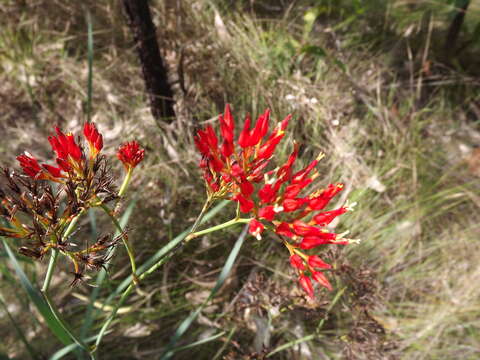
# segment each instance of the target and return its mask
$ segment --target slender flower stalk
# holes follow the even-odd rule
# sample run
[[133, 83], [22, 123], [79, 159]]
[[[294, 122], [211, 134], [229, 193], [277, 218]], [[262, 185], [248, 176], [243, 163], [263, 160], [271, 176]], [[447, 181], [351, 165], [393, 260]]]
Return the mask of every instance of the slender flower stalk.
[[112, 210], [105, 204], [101, 204], [100, 206], [102, 209], [110, 218], [120, 234], [129, 258], [131, 265], [133, 280], [136, 285], [138, 285], [137, 269], [135, 259], [134, 250], [129, 241], [126, 231], [122, 229], [121, 225], [118, 221], [114, 215]]

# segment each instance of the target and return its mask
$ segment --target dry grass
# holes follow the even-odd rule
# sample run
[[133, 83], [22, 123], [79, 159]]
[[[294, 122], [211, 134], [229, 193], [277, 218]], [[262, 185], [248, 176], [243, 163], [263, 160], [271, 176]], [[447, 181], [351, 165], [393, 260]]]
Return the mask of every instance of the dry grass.
[[[308, 303], [293, 286], [284, 251], [274, 241], [248, 242], [230, 280], [190, 331], [182, 345], [211, 335], [216, 328], [227, 329], [232, 335], [178, 354], [176, 358], [215, 358], [236, 359], [261, 358], [262, 345], [268, 352], [283, 344], [312, 335], [309, 339], [272, 355], [271, 359], [387, 358], [424, 359], [478, 358], [480, 350], [479, 293], [478, 246], [480, 193], [472, 151], [480, 136], [474, 109], [478, 100], [478, 86], [467, 73], [444, 71], [423, 36], [413, 44], [387, 31], [394, 46], [386, 47], [368, 42], [354, 25], [335, 27], [337, 13], [323, 14], [319, 22], [308, 24], [306, 5], [274, 5], [232, 10], [223, 2], [154, 3], [158, 31], [176, 88], [178, 124], [168, 127], [156, 124], [150, 115], [130, 37], [116, 2], [89, 3], [83, 6], [54, 1], [23, 4], [8, 0], [0, 6], [3, 22], [0, 37], [0, 98], [3, 106], [0, 129], [6, 140], [0, 144], [0, 163], [9, 165], [24, 148], [34, 149], [38, 156], [48, 156], [48, 146], [43, 140], [55, 123], [76, 130], [84, 119], [87, 77], [85, 7], [93, 13], [95, 40], [93, 116], [111, 149], [126, 138], [139, 138], [149, 153], [137, 182], [140, 200], [132, 222], [131, 234], [140, 262], [190, 224], [203, 198], [203, 187], [195, 167], [198, 159], [191, 141], [196, 126], [212, 120], [229, 101], [238, 119], [248, 112], [255, 114], [269, 106], [277, 120], [291, 112], [295, 118], [278, 159], [286, 158], [294, 139], [302, 144], [302, 159], [306, 163], [322, 150], [328, 155], [322, 166], [325, 181], [344, 181], [347, 185], [344, 198], [359, 202], [354, 213], [343, 216], [337, 226], [362, 239], [362, 244], [326, 254], [336, 264], [335, 291]], [[102, 348], [102, 358], [144, 358], [160, 353], [180, 321], [209, 293], [237, 234], [237, 229], [209, 237], [192, 246], [142, 285], [149, 296], [134, 294]], [[59, 346], [41, 332], [42, 326], [28, 315], [22, 297], [9, 280], [4, 264], [1, 290], [12, 304], [11, 310], [35, 346], [41, 345], [47, 355]], [[56, 284], [64, 313], [74, 322], [81, 322], [83, 307], [61, 283]], [[24, 355], [5, 317], [1, 318], [2, 353]], [[121, 254], [110, 276], [113, 285], [129, 272]], [[326, 55], [301, 52], [305, 45], [322, 47]], [[433, 66], [430, 74], [421, 72], [424, 53]], [[391, 13], [407, 5], [402, 1], [391, 1]], [[424, 19], [411, 17], [410, 23], [419, 28]], [[79, 288], [72, 291], [88, 296], [90, 288]], [[109, 286], [101, 291], [100, 302], [110, 291]], [[400, 35], [407, 25], [397, 22]], [[353, 24], [372, 19], [353, 19]], [[29, 267], [32, 274], [42, 269]], [[410, 59], [408, 50], [417, 51]]]

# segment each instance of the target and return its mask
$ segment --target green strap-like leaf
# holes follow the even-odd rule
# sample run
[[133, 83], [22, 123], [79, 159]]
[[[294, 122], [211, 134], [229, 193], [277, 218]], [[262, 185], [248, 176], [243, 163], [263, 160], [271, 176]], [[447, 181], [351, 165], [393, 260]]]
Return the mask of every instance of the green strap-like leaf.
[[246, 237], [248, 229], [248, 225], [245, 225], [244, 229], [232, 249], [218, 278], [215, 286], [210, 293], [209, 297], [179, 325], [167, 348], [163, 354], [160, 360], [166, 360], [171, 358], [175, 352], [182, 348], [174, 348], [174, 347], [178, 341], [188, 329], [203, 309], [215, 295], [224, 283], [231, 271], [241, 248]]
[[64, 345], [68, 345], [72, 343], [72, 340], [59, 321], [58, 321], [39, 291], [33, 285], [28, 278], [17, 260], [15, 255], [9, 247], [5, 239], [3, 239], [3, 244], [13, 267], [20, 281], [21, 285], [27, 293], [30, 299], [44, 319], [48, 327], [53, 333]]

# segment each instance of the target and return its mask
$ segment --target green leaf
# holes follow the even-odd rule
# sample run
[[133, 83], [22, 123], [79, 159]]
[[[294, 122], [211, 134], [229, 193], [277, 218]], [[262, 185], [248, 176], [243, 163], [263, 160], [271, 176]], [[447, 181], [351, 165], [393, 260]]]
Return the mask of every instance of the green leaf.
[[[49, 360], [57, 360], [61, 359], [65, 356], [71, 352], [82, 348], [78, 345], [79, 344], [73, 343], [59, 350], [52, 355]], [[84, 342], [88, 343], [92, 342], [96, 339], [96, 335], [91, 337], [87, 339], [84, 339]]]
[[327, 53], [326, 52], [322, 47], [314, 45], [307, 45], [303, 47], [302, 46], [301, 52], [304, 53], [312, 55], [323, 58], [323, 57], [327, 57]]
[[[80, 334], [81, 338], [85, 338], [90, 330], [93, 320], [99, 312], [99, 310], [94, 312], [94, 304], [97, 298], [101, 288], [105, 280], [107, 275], [107, 271], [102, 268], [98, 274], [96, 278], [96, 286], [92, 291], [90, 297], [88, 306], [86, 311], [85, 320], [82, 326], [81, 332]], [[122, 216], [120, 220], [120, 224], [122, 228], [125, 228], [132, 213], [137, 200], [132, 200], [129, 204]], [[95, 218], [92, 211], [89, 214], [91, 219], [92, 227], [92, 237], [96, 238], [97, 235]], [[107, 257], [113, 256], [116, 248], [114, 246], [109, 253]], [[120, 236], [119, 231], [117, 230], [114, 236]], [[109, 265], [106, 265], [107, 270]]]
[[221, 287], [230, 273], [237, 257], [246, 237], [248, 229], [248, 223], [238, 238], [227, 259], [218, 278], [215, 286], [210, 293], [209, 297], [179, 325], [167, 348], [162, 355], [161, 360], [166, 360], [171, 358], [175, 352], [180, 349], [174, 349], [174, 347], [178, 341], [188, 329], [203, 309], [210, 301]]
[[72, 343], [72, 341], [69, 335], [65, 330], [62, 325], [57, 319], [44, 299], [41, 294], [30, 281], [19, 264], [14, 254], [9, 247], [5, 239], [2, 239], [4, 247], [7, 253], [11, 263], [20, 281], [20, 283], [35, 306], [44, 319], [48, 327], [52, 332], [64, 345], [68, 345]]
[[315, 334], [311, 334], [311, 335], [306, 336], [287, 343], [280, 346], [275, 349], [268, 354], [267, 355], [266, 357], [268, 358], [276, 353], [287, 349], [301, 343], [312, 340], [317, 336]]
[[[142, 265], [138, 269], [137, 273], [141, 279], [142, 278], [154, 271], [163, 264], [164, 260], [168, 260], [167, 255], [180, 244], [190, 232], [190, 230], [186, 230], [180, 234], [159, 250]], [[96, 350], [100, 344], [105, 333], [113, 319], [117, 310], [123, 303], [133, 289], [132, 280], [132, 275], [130, 275], [121, 283], [117, 286], [116, 290], [111, 293], [104, 303], [104, 306], [108, 305], [118, 295], [125, 291], [115, 305], [110, 316], [103, 325], [98, 334], [95, 345]], [[230, 201], [224, 200], [219, 204], [208, 212], [203, 218], [200, 223], [206, 222], [218, 214]]]
[[213, 341], [226, 334], [226, 331], [223, 331], [219, 333], [211, 336], [207, 338], [203, 339], [197, 341], [184, 346], [178, 347], [172, 350], [175, 352], [177, 352], [181, 350], [185, 350], [203, 344]]
[[88, 67], [87, 93], [87, 119], [89, 123], [91, 119], [93, 88], [93, 36], [92, 21], [90, 12], [87, 12], [87, 45]]
[[[149, 269], [162, 258], [181, 243], [189, 233], [189, 230], [186, 230], [180, 234], [173, 239], [160, 249], [144, 263], [138, 268], [138, 274], [140, 275]], [[130, 275], [125, 279], [118, 285], [116, 289], [108, 298], [105, 303], [106, 305], [110, 303], [113, 298], [118, 295], [129, 286], [132, 281], [132, 276]], [[208, 221], [218, 214], [230, 201], [224, 200], [206, 214], [201, 222], [204, 223]]]

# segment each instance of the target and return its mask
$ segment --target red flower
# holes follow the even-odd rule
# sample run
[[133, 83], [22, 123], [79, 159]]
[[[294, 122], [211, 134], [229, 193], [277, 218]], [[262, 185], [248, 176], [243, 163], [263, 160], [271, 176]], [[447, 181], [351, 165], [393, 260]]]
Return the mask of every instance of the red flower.
[[[204, 130], [199, 130], [194, 140], [197, 147], [202, 156], [200, 166], [204, 173], [209, 194], [214, 197], [220, 197], [233, 199], [241, 204], [241, 208], [251, 210], [249, 206], [245, 207], [245, 203], [250, 201], [254, 190], [254, 183], [261, 181], [263, 177], [263, 171], [268, 164], [279, 141], [283, 138], [285, 129], [290, 118], [289, 116], [271, 132], [270, 136], [266, 137], [269, 129], [270, 111], [266, 110], [258, 119], [254, 127], [250, 129], [251, 120], [249, 116], [246, 117], [244, 127], [235, 144], [234, 137], [235, 124], [228, 103], [223, 114], [219, 116], [222, 141], [221, 146], [212, 126], [207, 126]], [[243, 197], [236, 197], [240, 192]]]
[[260, 222], [254, 218], [250, 221], [249, 228], [249, 233], [251, 234], [259, 240], [261, 240], [261, 234], [264, 229], [264, 225]]
[[91, 158], [95, 158], [103, 147], [103, 137], [98, 131], [94, 123], [85, 122], [84, 126], [83, 133], [89, 145], [90, 155]]
[[61, 173], [62, 170], [59, 168], [46, 164], [42, 164], [42, 167], [46, 170], [47, 170], [49, 174], [53, 176], [54, 178], [58, 178], [63, 177]]
[[301, 275], [299, 279], [299, 282], [304, 291], [312, 298], [314, 297], [314, 292], [313, 288], [312, 283], [309, 277], [305, 276], [306, 275]]
[[311, 255], [313, 256], [309, 256], [307, 262], [310, 267], [314, 268], [331, 269], [331, 265], [330, 265], [326, 263], [316, 255]]
[[54, 128], [58, 136], [50, 136], [48, 139], [50, 143], [52, 148], [56, 153], [59, 159], [67, 161], [72, 160], [77, 163], [81, 162], [83, 155], [81, 148], [76, 144], [73, 134], [69, 133], [65, 135], [58, 126]]
[[314, 271], [312, 273], [312, 278], [321, 285], [326, 288], [330, 291], [333, 289], [330, 283], [326, 277], [322, 272], [318, 272]]
[[305, 268], [305, 264], [304, 266], [303, 260], [298, 254], [294, 254], [290, 256], [290, 262], [291, 266], [295, 268], [300, 270], [304, 270]]
[[[322, 153], [305, 167], [295, 172], [293, 168], [299, 152], [299, 146], [295, 144], [293, 151], [285, 163], [275, 170], [268, 170], [267, 168], [277, 146], [284, 136], [287, 125], [291, 117], [287, 116], [269, 135], [270, 110], [267, 110], [259, 116], [253, 128], [251, 118], [247, 115], [243, 127], [235, 144], [234, 137], [234, 121], [228, 104], [223, 115], [219, 115], [221, 139], [219, 139], [210, 125], [196, 134], [195, 143], [202, 156], [200, 167], [206, 182], [208, 195], [212, 198], [226, 198], [238, 202], [240, 211], [251, 215], [249, 230], [258, 239], [266, 226], [274, 231], [277, 235], [287, 238], [284, 242], [289, 250], [291, 264], [300, 274], [300, 285], [312, 297], [313, 289], [310, 277], [330, 290], [331, 286], [323, 273], [315, 271], [315, 269], [330, 269], [330, 265], [324, 262], [316, 255], [305, 255], [301, 250], [309, 250], [326, 244], [347, 245], [351, 240], [343, 238], [343, 234], [338, 235], [324, 228], [336, 218], [352, 208], [347, 206], [334, 210], [321, 212], [344, 187], [342, 183], [330, 184], [324, 189], [309, 189], [319, 175], [316, 167], [323, 155]], [[304, 275], [305, 269], [312, 275]]]
[[131, 141], [121, 145], [117, 153], [118, 158], [124, 165], [127, 170], [133, 169], [143, 160], [144, 156], [145, 150], [140, 148], [139, 144], [135, 141]]
[[306, 250], [311, 249], [317, 247], [321, 245], [333, 243], [333, 240], [337, 239], [336, 238], [337, 234], [333, 233], [325, 233], [325, 236], [308, 236], [304, 237], [302, 241], [299, 245], [299, 247]]
[[30, 154], [26, 152], [22, 155], [20, 155], [16, 158], [19, 162], [25, 174], [29, 176], [34, 179], [35, 179], [39, 178], [37, 177], [42, 171], [42, 170], [36, 158], [35, 158]]
[[[22, 155], [17, 156], [17, 160], [18, 160], [25, 174], [29, 176], [34, 179], [47, 180], [51, 180], [56, 181], [56, 178], [62, 178], [61, 169], [47, 164], [42, 164], [41, 168], [36, 158], [27, 152]], [[46, 170], [47, 172], [43, 171]]]

